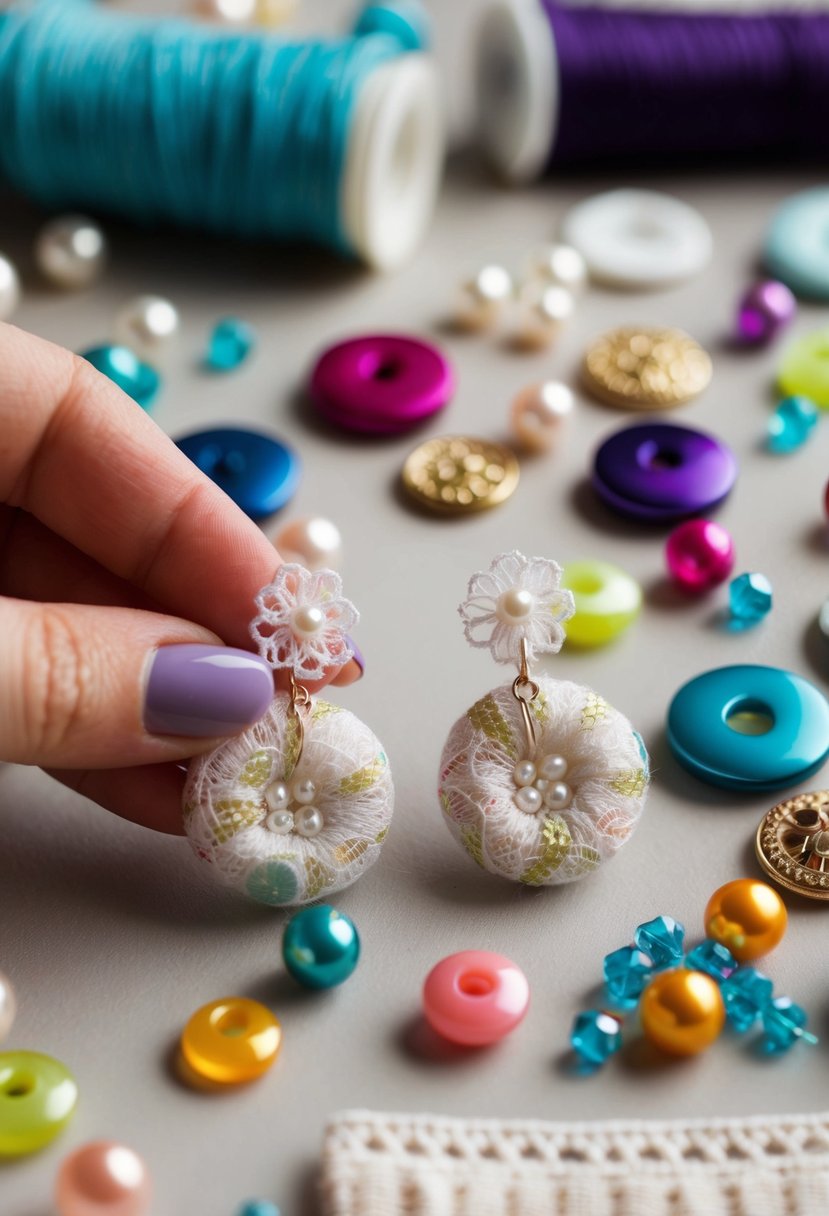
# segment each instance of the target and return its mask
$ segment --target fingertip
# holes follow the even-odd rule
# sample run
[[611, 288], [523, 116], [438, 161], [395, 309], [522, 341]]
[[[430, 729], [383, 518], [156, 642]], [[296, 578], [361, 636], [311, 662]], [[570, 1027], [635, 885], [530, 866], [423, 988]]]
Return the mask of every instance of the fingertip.
[[360, 664], [355, 655], [337, 674], [331, 681], [332, 685], [339, 687], [347, 687], [359, 681], [364, 676], [364, 665]]

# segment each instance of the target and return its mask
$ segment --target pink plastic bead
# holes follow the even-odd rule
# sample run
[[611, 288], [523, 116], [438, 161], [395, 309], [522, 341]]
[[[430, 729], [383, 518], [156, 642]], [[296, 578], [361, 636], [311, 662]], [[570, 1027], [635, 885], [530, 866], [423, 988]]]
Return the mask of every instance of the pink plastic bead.
[[148, 1171], [141, 1157], [128, 1147], [114, 1142], [98, 1141], [83, 1146], [64, 1160], [59, 1171], [56, 1187], [56, 1203], [59, 1216], [146, 1216], [149, 1210], [151, 1187]]
[[729, 533], [720, 525], [710, 520], [694, 519], [679, 525], [669, 536], [666, 547], [667, 564], [672, 579], [686, 591], [697, 593], [704, 592], [725, 581], [733, 570], [735, 557], [733, 541]]
[[529, 1003], [529, 986], [525, 975], [517, 965], [502, 955], [486, 951], [463, 951], [447, 957], [437, 964], [426, 978], [423, 989], [423, 1005], [425, 1017], [435, 1031], [452, 1042], [468, 1046], [482, 1046], [495, 1043], [513, 1030], [525, 1016]]

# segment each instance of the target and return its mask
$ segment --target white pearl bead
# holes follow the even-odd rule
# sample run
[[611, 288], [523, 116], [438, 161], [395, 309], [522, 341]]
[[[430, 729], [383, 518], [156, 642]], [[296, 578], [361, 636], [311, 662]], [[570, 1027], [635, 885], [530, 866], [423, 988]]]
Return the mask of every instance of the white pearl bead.
[[571, 318], [574, 308], [574, 301], [570, 292], [564, 287], [553, 285], [544, 288], [540, 293], [530, 292], [525, 295], [523, 302], [523, 317], [518, 337], [521, 344], [527, 347], [539, 349], [550, 345], [558, 335], [564, 325]]
[[535, 452], [547, 451], [554, 445], [563, 423], [572, 411], [574, 402], [573, 392], [563, 383], [552, 381], [524, 388], [515, 398], [511, 406], [510, 421], [513, 432], [525, 449]]
[[305, 806], [295, 815], [295, 826], [297, 833], [304, 837], [312, 837], [318, 835], [324, 826], [324, 821], [321, 812], [314, 806]]
[[503, 267], [496, 265], [487, 265], [480, 270], [475, 278], [463, 285], [455, 315], [455, 320], [459, 327], [472, 331], [479, 331], [492, 328], [499, 319], [507, 302], [512, 298], [514, 289], [511, 277]]
[[339, 569], [342, 559], [342, 544], [341, 535], [335, 524], [321, 516], [294, 520], [278, 532], [274, 539], [275, 546], [285, 561], [299, 563], [309, 570], [316, 571], [324, 568]]
[[550, 784], [550, 781], [541, 777], [537, 777], [533, 784], [535, 789], [539, 791], [543, 796]]
[[294, 816], [290, 810], [281, 809], [273, 811], [266, 817], [265, 824], [268, 830], [277, 835], [288, 835], [294, 828]]
[[557, 781], [550, 786], [545, 793], [544, 798], [545, 805], [550, 809], [555, 810], [559, 810], [563, 809], [569, 805], [572, 799], [572, 792], [569, 786], [563, 781]]
[[38, 235], [35, 246], [35, 259], [42, 274], [56, 285], [66, 289], [79, 289], [87, 286], [98, 278], [103, 269], [107, 257], [106, 241], [100, 228], [90, 219], [75, 214], [57, 218], [47, 223]]
[[315, 606], [302, 606], [295, 610], [292, 617], [292, 626], [294, 633], [302, 637], [312, 637], [320, 630], [325, 623], [325, 614], [321, 609]]
[[8, 320], [16, 310], [20, 302], [21, 296], [21, 289], [18, 275], [13, 263], [0, 254], [0, 321]]
[[288, 807], [290, 800], [290, 794], [287, 786], [284, 782], [278, 781], [273, 783], [266, 788], [264, 797], [269, 809], [272, 811], [282, 810]]
[[514, 801], [519, 810], [528, 814], [536, 814], [540, 809], [543, 802], [542, 795], [531, 785], [522, 788], [518, 790], [514, 797]]
[[533, 609], [535, 601], [533, 595], [528, 591], [519, 587], [509, 589], [501, 594], [496, 604], [496, 614], [499, 620], [506, 624], [512, 625], [523, 624]]
[[16, 1015], [16, 1000], [13, 986], [8, 978], [0, 971], [0, 1042], [4, 1039], [10, 1031]]
[[302, 804], [311, 804], [316, 796], [316, 787], [313, 781], [307, 778], [297, 780], [292, 784], [291, 791], [292, 796], [295, 802]]
[[568, 764], [566, 760], [562, 755], [552, 754], [543, 758], [538, 767], [539, 775], [553, 782], [561, 781], [567, 773], [568, 768]]
[[564, 244], [553, 244], [539, 249], [530, 261], [529, 272], [531, 276], [568, 289], [575, 294], [584, 290], [588, 280], [588, 272], [585, 260], [579, 251], [572, 246]]
[[128, 347], [144, 362], [154, 367], [160, 366], [178, 334], [179, 328], [179, 315], [172, 302], [159, 296], [143, 295], [130, 300], [115, 317], [114, 337], [117, 342]]
[[536, 778], [536, 767], [530, 760], [525, 760], [518, 763], [515, 767], [513, 775], [516, 785], [521, 787], [528, 786], [532, 786]]

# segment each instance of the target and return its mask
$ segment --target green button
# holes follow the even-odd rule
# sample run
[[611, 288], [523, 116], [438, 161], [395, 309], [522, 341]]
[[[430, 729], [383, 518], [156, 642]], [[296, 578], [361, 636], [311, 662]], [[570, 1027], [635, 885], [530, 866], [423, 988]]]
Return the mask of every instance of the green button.
[[28, 1051], [0, 1052], [0, 1156], [21, 1156], [37, 1151], [52, 1141], [68, 1122], [76, 1108], [78, 1093], [77, 1084], [68, 1069], [58, 1061], [48, 1056]]
[[789, 345], [784, 351], [778, 371], [779, 384], [785, 395], [807, 396], [823, 409], [829, 409], [829, 326], [808, 334]]

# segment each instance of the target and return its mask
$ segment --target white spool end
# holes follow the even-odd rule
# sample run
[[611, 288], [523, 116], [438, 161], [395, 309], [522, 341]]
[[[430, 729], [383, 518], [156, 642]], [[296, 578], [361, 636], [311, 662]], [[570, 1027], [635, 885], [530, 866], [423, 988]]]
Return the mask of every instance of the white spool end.
[[531, 182], [541, 175], [549, 159], [557, 131], [559, 95], [557, 60], [552, 31], [539, 0], [489, 0], [479, 28], [475, 58], [475, 86], [478, 141], [488, 159], [501, 175], [511, 182]]
[[431, 58], [415, 52], [382, 65], [369, 75], [358, 99], [348, 142], [342, 188], [343, 219], [345, 231], [354, 249], [375, 269], [386, 270], [402, 265], [412, 256], [428, 229], [440, 183], [445, 145], [444, 126], [437, 74]]

